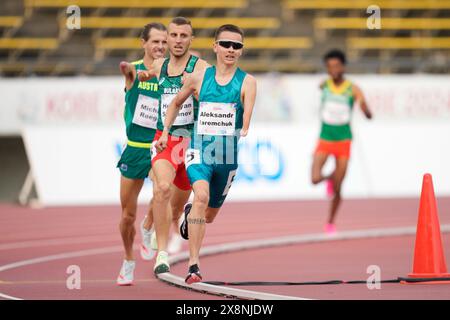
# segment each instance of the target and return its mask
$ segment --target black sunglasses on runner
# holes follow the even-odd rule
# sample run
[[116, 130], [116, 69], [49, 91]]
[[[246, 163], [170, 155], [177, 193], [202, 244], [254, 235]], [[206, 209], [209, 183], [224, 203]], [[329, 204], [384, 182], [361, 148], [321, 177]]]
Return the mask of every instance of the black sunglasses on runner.
[[234, 50], [238, 50], [243, 48], [243, 43], [239, 42], [237, 42], [229, 40], [220, 40], [216, 41], [221, 47], [229, 49], [227, 48], [230, 48], [232, 46]]

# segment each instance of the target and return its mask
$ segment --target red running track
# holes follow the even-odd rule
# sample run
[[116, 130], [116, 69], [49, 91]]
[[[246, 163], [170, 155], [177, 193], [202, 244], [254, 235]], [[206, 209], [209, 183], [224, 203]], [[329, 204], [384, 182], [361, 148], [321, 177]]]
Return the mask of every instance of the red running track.
[[[131, 287], [116, 287], [115, 282], [122, 260], [121, 243], [118, 227], [120, 207], [74, 207], [52, 208], [34, 210], [5, 204], [0, 206], [0, 267], [12, 263], [51, 255], [103, 248], [113, 248], [112, 252], [87, 256], [73, 257], [27, 265], [0, 272], [0, 294], [27, 299], [214, 299], [220, 298], [170, 286], [155, 279], [151, 273], [153, 263], [139, 260], [137, 249], [136, 285]], [[299, 245], [243, 251], [202, 258], [202, 270], [206, 280], [233, 281], [315, 281], [336, 279], [351, 280], [367, 279], [366, 269], [368, 265], [380, 265], [383, 279], [405, 276], [412, 268], [414, 237], [404, 236], [379, 239], [368, 239]], [[227, 203], [213, 225], [208, 225], [205, 245], [310, 233], [321, 233], [327, 213], [328, 203], [323, 201], [304, 201], [300, 202]], [[368, 290], [365, 285], [287, 286], [239, 287], [243, 289], [309, 298], [326, 299], [450, 299], [450, 285], [415, 285], [383, 284], [381, 290]], [[417, 221], [418, 199], [382, 199], [378, 200], [348, 200], [344, 202], [338, 220], [338, 230], [351, 230], [375, 228], [414, 226]], [[66, 286], [66, 270], [69, 265], [77, 265], [81, 267], [82, 290], [69, 290]], [[439, 198], [438, 203], [441, 224], [450, 224], [450, 198]], [[183, 277], [187, 266], [183, 263], [173, 266], [173, 273]], [[450, 259], [450, 237], [446, 234], [443, 238], [446, 257]], [[146, 210], [143, 206], [138, 214], [140, 220]]]

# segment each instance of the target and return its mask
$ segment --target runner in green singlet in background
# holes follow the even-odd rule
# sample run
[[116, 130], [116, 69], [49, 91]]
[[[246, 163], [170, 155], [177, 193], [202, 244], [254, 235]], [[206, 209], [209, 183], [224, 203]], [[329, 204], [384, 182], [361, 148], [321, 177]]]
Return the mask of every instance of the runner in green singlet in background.
[[[330, 78], [321, 84], [322, 95], [321, 108], [321, 119], [322, 123], [319, 141], [315, 150], [311, 172], [311, 180], [314, 185], [326, 180], [328, 191], [332, 197], [329, 218], [325, 227], [326, 234], [333, 234], [336, 232], [335, 221], [337, 211], [341, 202], [341, 188], [347, 169], [350, 156], [350, 151], [352, 138], [352, 134], [350, 125], [353, 106], [355, 102], [359, 105], [364, 114], [369, 119], [373, 118], [361, 89], [344, 77], [346, 58], [344, 53], [338, 50], [332, 50], [325, 55], [324, 60]], [[322, 173], [322, 169], [330, 155], [334, 156], [335, 160], [335, 171], [330, 175], [325, 177]]]

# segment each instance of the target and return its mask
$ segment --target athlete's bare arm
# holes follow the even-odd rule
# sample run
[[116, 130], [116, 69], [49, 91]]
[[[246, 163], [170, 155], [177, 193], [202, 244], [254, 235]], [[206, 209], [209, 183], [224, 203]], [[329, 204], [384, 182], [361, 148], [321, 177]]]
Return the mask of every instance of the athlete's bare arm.
[[366, 100], [361, 89], [358, 86], [354, 85], [352, 87], [354, 98], [355, 96], [355, 102], [357, 102], [365, 115], [367, 119], [372, 119], [372, 113], [369, 108], [367, 104]]
[[242, 98], [244, 110], [243, 117], [243, 126], [241, 130], [241, 136], [245, 137], [248, 133], [251, 118], [256, 98], [257, 87], [256, 80], [253, 76], [247, 74], [244, 80], [243, 85], [243, 96]]
[[122, 61], [119, 65], [120, 70], [123, 75], [124, 75], [125, 79], [125, 86], [127, 91], [130, 90], [133, 85], [136, 75], [136, 70], [133, 64], [129, 63], [125, 61]]
[[156, 76], [157, 77], [159, 77], [160, 71], [165, 59], [164, 58], [161, 58], [154, 60], [151, 67], [147, 70], [143, 70], [138, 72], [138, 78], [141, 82], [150, 80], [151, 79]]

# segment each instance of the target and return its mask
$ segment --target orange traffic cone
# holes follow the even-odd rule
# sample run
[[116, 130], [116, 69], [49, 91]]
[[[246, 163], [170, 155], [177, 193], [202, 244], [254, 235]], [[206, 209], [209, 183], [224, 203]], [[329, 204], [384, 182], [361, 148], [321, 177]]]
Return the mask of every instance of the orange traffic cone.
[[408, 276], [415, 283], [418, 279], [431, 280], [426, 283], [440, 283], [438, 282], [431, 282], [433, 279], [442, 278], [440, 282], [450, 283], [450, 275], [447, 270], [442, 243], [439, 220], [437, 211], [437, 207], [431, 175], [425, 173], [423, 180], [416, 236], [413, 270]]

